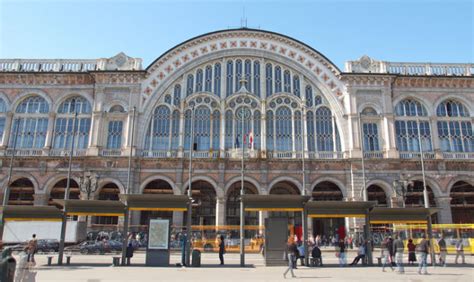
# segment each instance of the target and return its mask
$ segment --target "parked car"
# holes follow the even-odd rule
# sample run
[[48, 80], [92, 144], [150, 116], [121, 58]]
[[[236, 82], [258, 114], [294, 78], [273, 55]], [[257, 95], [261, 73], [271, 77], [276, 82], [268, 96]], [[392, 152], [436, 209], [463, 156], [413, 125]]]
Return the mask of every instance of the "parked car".
[[59, 248], [59, 241], [55, 239], [41, 239], [37, 241], [38, 245], [38, 247], [37, 251], [40, 252], [58, 252]]

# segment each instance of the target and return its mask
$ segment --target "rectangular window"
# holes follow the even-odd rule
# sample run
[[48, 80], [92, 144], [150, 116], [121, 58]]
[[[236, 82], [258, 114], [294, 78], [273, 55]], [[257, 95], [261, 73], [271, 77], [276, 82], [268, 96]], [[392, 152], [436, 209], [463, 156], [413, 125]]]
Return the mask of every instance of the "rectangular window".
[[110, 121], [108, 127], [107, 149], [120, 149], [122, 144], [123, 121]]

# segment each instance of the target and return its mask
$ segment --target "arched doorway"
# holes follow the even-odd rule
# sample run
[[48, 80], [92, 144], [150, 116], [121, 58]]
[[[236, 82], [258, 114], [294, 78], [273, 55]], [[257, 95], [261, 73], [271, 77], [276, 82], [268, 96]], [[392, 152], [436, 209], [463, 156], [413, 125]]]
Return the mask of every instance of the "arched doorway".
[[21, 178], [17, 180], [10, 184], [10, 192], [8, 201], [8, 205], [34, 205], [34, 185], [29, 179], [25, 178]]
[[[67, 185], [67, 178], [66, 178], [59, 181], [55, 184], [51, 190], [48, 205], [54, 205], [58, 207], [58, 208], [62, 208], [61, 206], [53, 203], [53, 200], [56, 199], [63, 200], [64, 198], [65, 192]], [[74, 179], [70, 179], [69, 199], [73, 200], [78, 199], [80, 199], [80, 191], [79, 186], [75, 180]]]
[[[424, 201], [424, 197], [423, 190], [424, 190], [422, 181], [413, 181], [407, 188], [407, 192], [405, 202], [405, 207], [425, 207]], [[426, 184], [426, 188], [428, 192], [429, 204], [430, 207], [436, 207], [435, 197], [433, 192], [430, 186]], [[436, 215], [432, 215], [432, 223], [437, 223], [438, 221]]]
[[388, 207], [387, 198], [387, 197], [384, 190], [380, 186], [373, 184], [374, 185], [370, 185], [367, 189], [368, 199], [370, 201], [375, 201], [377, 207]]
[[[119, 201], [120, 190], [118, 186], [114, 183], [106, 183], [100, 190], [98, 196], [98, 200], [111, 201]], [[99, 225], [117, 225], [118, 223], [118, 217], [116, 216], [96, 216], [93, 220], [94, 224]]]
[[[300, 195], [300, 192], [297, 186], [293, 183], [289, 181], [281, 181], [273, 185], [269, 193], [271, 195]], [[294, 226], [296, 232], [301, 226], [302, 220], [300, 212], [270, 212], [269, 215], [271, 217], [288, 217], [290, 224]], [[295, 233], [299, 234], [298, 232]]]
[[[205, 181], [200, 180], [192, 183], [192, 197], [193, 201], [192, 206], [192, 220], [191, 224], [194, 225], [207, 226], [216, 224], [216, 193], [214, 187], [209, 183]], [[187, 217], [185, 212], [184, 221], [185, 226], [187, 222]], [[187, 194], [188, 188], [187, 188], [185, 193]]]
[[[158, 179], [150, 182], [145, 186], [143, 190], [143, 194], [173, 194], [173, 190], [171, 185], [165, 180]], [[164, 219], [168, 219], [172, 222], [173, 215], [173, 211], [141, 211], [140, 221], [140, 225], [148, 225], [149, 219], [158, 218]]]
[[[322, 241], [331, 242], [332, 238], [338, 238], [341, 234], [345, 235], [345, 222], [344, 218], [313, 218], [313, 236], [321, 235]], [[328, 181], [324, 181], [319, 183], [313, 188], [312, 195], [312, 201], [343, 201], [343, 193], [335, 183]]]
[[452, 219], [453, 223], [473, 223], [474, 219], [474, 186], [464, 181], [458, 181], [452, 186], [450, 194], [451, 200], [451, 205]]

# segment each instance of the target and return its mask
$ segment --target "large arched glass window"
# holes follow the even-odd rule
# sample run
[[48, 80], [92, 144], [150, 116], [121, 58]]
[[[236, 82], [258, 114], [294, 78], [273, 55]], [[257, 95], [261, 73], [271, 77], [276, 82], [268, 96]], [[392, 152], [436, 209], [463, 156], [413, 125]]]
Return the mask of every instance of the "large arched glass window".
[[[69, 98], [61, 104], [58, 110], [58, 114], [56, 118], [53, 148], [58, 149], [70, 149], [72, 138], [72, 134], [76, 134], [74, 147], [80, 149], [85, 149], [88, 145], [91, 122], [91, 107], [89, 102], [85, 98], [78, 96]], [[74, 114], [77, 113], [77, 120], [74, 122]]]
[[150, 140], [149, 144], [146, 144], [146, 148], [155, 151], [165, 151], [169, 149], [170, 125], [170, 109], [166, 106], [160, 105], [154, 111], [148, 132], [149, 140]]
[[205, 70], [205, 91], [208, 92], [212, 92], [212, 66], [208, 65]]
[[261, 115], [259, 111], [255, 111], [253, 115], [253, 123], [254, 121], [253, 127], [254, 141], [254, 145], [253, 145], [255, 150], [260, 150], [261, 146]]
[[313, 95], [312, 88], [309, 84], [305, 89], [306, 105], [308, 107], [312, 107], [313, 105]]
[[230, 59], [227, 63], [227, 67], [226, 72], [227, 70], [226, 88], [226, 95], [227, 97], [231, 95], [232, 95], [233, 91], [233, 61], [231, 60]]
[[253, 80], [254, 78], [253, 87], [253, 93], [258, 97], [260, 97], [260, 64], [258, 61], [254, 61], [254, 65]]
[[280, 66], [276, 66], [275, 69], [275, 93], [283, 92], [282, 91], [282, 79], [281, 68]]
[[251, 70], [252, 64], [250, 60], [245, 60], [245, 64], [244, 68], [245, 72], [245, 86], [247, 90], [251, 91]]
[[369, 152], [380, 151], [379, 137], [378, 134], [377, 112], [371, 107], [367, 107], [362, 111], [361, 116], [362, 127], [363, 139], [364, 143], [363, 144], [364, 151]]
[[307, 140], [308, 144], [307, 145], [308, 147], [308, 151], [313, 152], [315, 151], [315, 139], [314, 120], [314, 115], [312, 111], [308, 111], [306, 114], [306, 118], [307, 132], [306, 131], [307, 136]]
[[213, 112], [212, 119], [212, 149], [215, 150], [219, 150], [220, 146], [220, 112], [216, 110]]
[[[48, 118], [49, 106], [45, 99], [39, 96], [30, 96], [22, 101], [17, 107], [15, 113], [15, 118], [12, 129], [12, 136], [10, 139], [10, 147], [13, 147], [15, 141], [17, 148], [44, 148], [48, 124]], [[15, 137], [15, 133], [17, 133]]]
[[332, 114], [330, 109], [326, 107], [320, 107], [316, 112], [316, 117], [315, 115], [316, 123], [316, 131], [317, 147], [318, 151], [334, 151], [333, 132], [333, 127]]
[[233, 115], [232, 111], [228, 110], [225, 115], [225, 149], [232, 149], [233, 147]]
[[276, 135], [276, 151], [292, 151], [292, 146], [293, 142], [292, 137], [292, 116], [291, 111], [287, 106], [283, 106], [278, 108], [275, 115]]
[[214, 66], [214, 93], [219, 97], [220, 97], [221, 87], [221, 65], [220, 63], [216, 63]]
[[291, 93], [291, 78], [290, 71], [286, 70], [284, 72], [284, 92]]
[[242, 66], [242, 62], [239, 58], [239, 60], [236, 60], [235, 65], [236, 63], [236, 68], [235, 85], [235, 92], [237, 92], [240, 88], [240, 82], [242, 78], [243, 73]]
[[[235, 147], [242, 148], [239, 146], [242, 146], [244, 142], [246, 142], [247, 141], [242, 142], [242, 123], [244, 127], [243, 130], [244, 137], [248, 136], [250, 132], [252, 120], [251, 117], [245, 119], [243, 123], [241, 119], [237, 116], [235, 118], [235, 131], [234, 135], [236, 140], [235, 143]], [[242, 110], [240, 108], [236, 110], [236, 113], [238, 113]], [[246, 107], [244, 108], [248, 109], [245, 111], [251, 112], [249, 111], [251, 110]]]
[[[432, 151], [430, 127], [426, 109], [417, 101], [410, 99], [405, 99], [397, 104], [395, 109], [396, 117], [395, 125], [398, 150], [404, 152], [420, 152], [419, 143], [419, 136], [421, 139], [423, 151]], [[419, 124], [419, 133], [418, 130], [418, 122]]]
[[193, 94], [194, 86], [194, 76], [191, 74], [190, 73], [187, 77], [187, 85], [186, 96], [191, 96], [189, 95]]
[[270, 97], [273, 93], [273, 73], [272, 75], [273, 70], [272, 65], [268, 63], [267, 65], [266, 63], [266, 69], [265, 73], [266, 77], [266, 97]]
[[293, 78], [293, 94], [298, 97], [300, 97], [300, 80], [298, 76], [299, 75], [294, 75]]
[[3, 137], [5, 127], [6, 115], [6, 110], [7, 110], [5, 101], [1, 98], [0, 99], [0, 141]]
[[273, 151], [274, 149], [274, 126], [273, 113], [270, 109], [266, 114], [266, 147], [267, 151]]
[[210, 147], [211, 125], [211, 114], [209, 108], [204, 106], [200, 106], [195, 110], [194, 129], [194, 142], [197, 143], [197, 151], [209, 151]]
[[457, 101], [451, 100], [443, 101], [437, 108], [438, 124], [438, 133], [440, 140], [440, 144], [442, 152], [474, 152], [474, 139], [472, 125], [468, 110], [465, 106]]
[[173, 150], [177, 150], [179, 146], [179, 142], [180, 122], [180, 114], [178, 110], [175, 110], [172, 115], [171, 144], [171, 149]]
[[202, 92], [203, 88], [203, 73], [202, 69], [198, 69], [196, 73], [196, 83], [195, 81], [196, 88], [195, 92]]
[[181, 97], [181, 85], [177, 84], [176, 84], [174, 88], [173, 99], [173, 104], [174, 106], [178, 106], [180, 105]]

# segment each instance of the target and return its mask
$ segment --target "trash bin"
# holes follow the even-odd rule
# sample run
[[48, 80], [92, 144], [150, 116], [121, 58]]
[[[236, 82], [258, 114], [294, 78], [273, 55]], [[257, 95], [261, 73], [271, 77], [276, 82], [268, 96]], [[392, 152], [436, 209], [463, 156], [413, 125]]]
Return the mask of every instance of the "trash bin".
[[200, 267], [201, 265], [201, 252], [198, 250], [193, 250], [192, 253], [192, 267]]
[[11, 250], [9, 249], [5, 249], [2, 253], [2, 258], [0, 264], [0, 281], [10, 282], [14, 282], [16, 264], [16, 260], [11, 256]]

